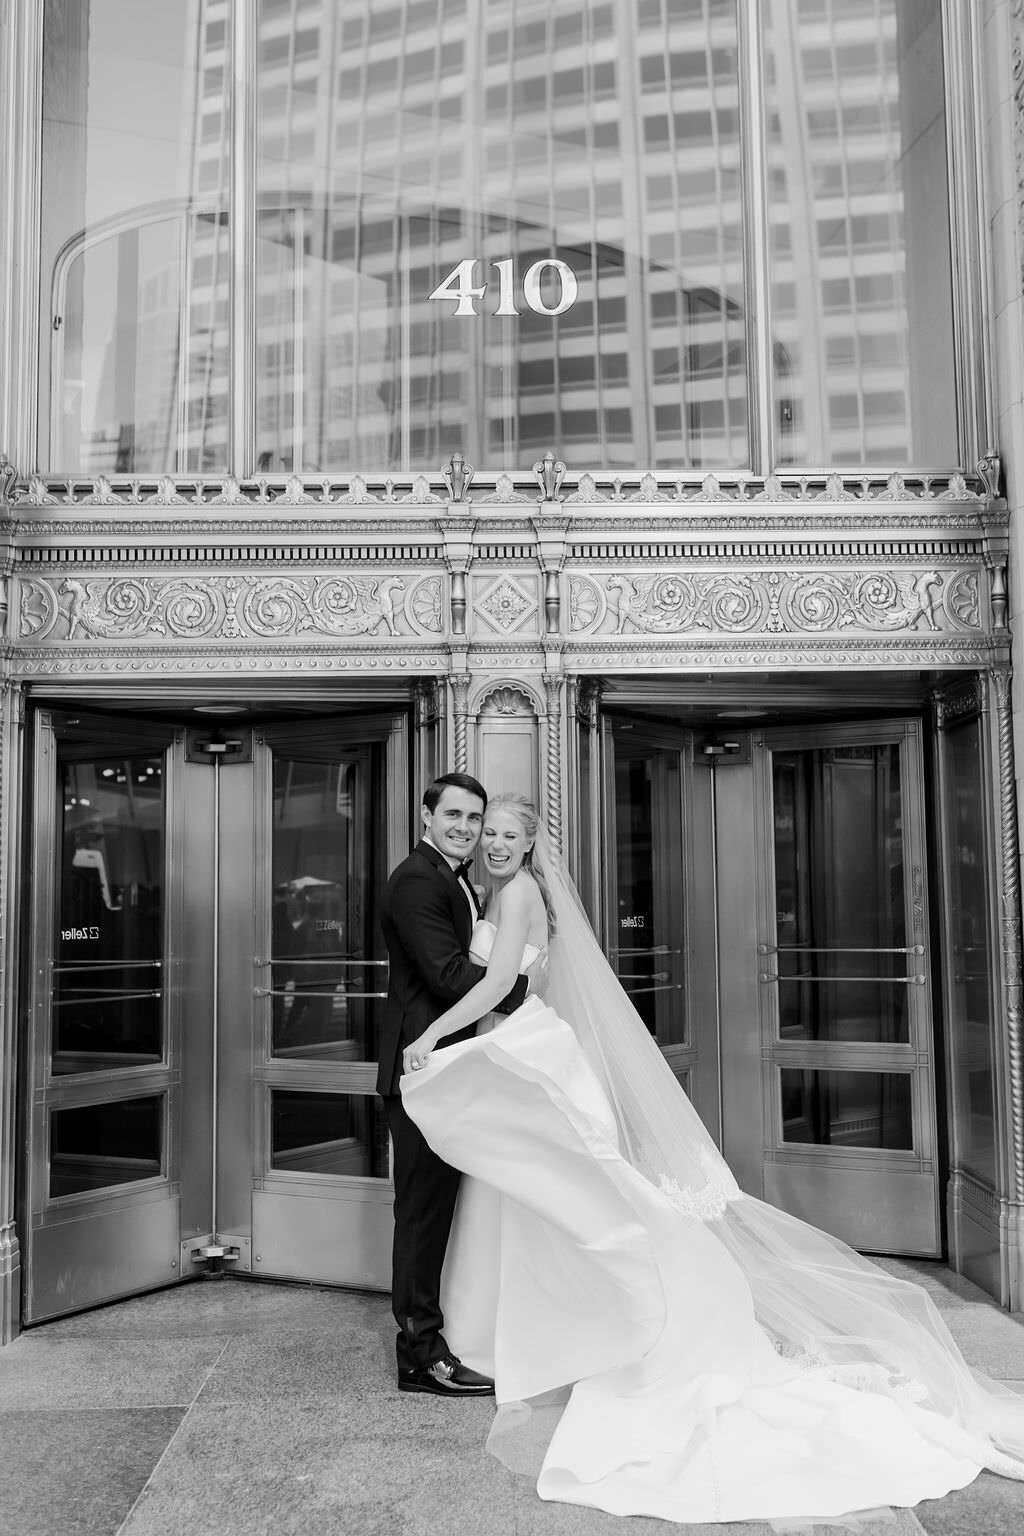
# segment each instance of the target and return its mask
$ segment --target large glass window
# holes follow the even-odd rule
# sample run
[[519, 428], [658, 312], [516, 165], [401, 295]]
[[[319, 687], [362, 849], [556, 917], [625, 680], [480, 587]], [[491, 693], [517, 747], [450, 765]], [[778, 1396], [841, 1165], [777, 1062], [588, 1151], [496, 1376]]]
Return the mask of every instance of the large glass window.
[[228, 468], [228, 125], [226, 1], [169, 6], [165, 0], [46, 0], [44, 19], [42, 256], [41, 461], [52, 469], [99, 474]]
[[808, 7], [791, 0], [765, 0], [764, 65], [767, 77], [767, 158], [778, 463], [952, 465], [958, 461], [954, 380], [945, 110], [940, 0], [830, 0]]
[[[956, 459], [940, 0], [832, 0], [810, 8], [793, 0], [764, 0], [761, 46], [741, 46], [756, 17], [736, 0], [264, 0], [239, 8], [224, 0], [45, 0], [42, 463], [53, 471], [264, 473], [435, 470], [457, 448], [479, 468], [520, 469], [551, 448], [573, 469], [766, 469], [748, 446], [768, 436], [750, 411], [773, 412], [776, 463], [952, 464]], [[750, 115], [746, 57], [765, 76], [765, 122]], [[770, 271], [770, 315], [751, 313], [760, 271]], [[748, 377], [773, 376], [774, 398], [748, 396]], [[767, 188], [765, 227], [752, 223], [759, 185]]]
[[[550, 449], [583, 467], [743, 465], [747, 452], [736, 18], [734, 4], [627, 7], [563, 0], [478, 3], [281, 5], [261, 0], [257, 148], [257, 460], [261, 470], [436, 466], [456, 448], [478, 465], [515, 468]], [[299, 12], [320, 43], [300, 49]]]

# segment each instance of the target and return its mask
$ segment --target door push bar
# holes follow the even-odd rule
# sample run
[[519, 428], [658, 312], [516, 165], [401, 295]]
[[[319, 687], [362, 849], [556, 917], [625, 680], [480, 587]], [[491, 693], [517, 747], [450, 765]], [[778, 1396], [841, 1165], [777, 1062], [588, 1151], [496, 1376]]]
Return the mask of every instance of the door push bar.
[[760, 983], [789, 982], [801, 982], [818, 984], [839, 983], [861, 983], [901, 985], [925, 985], [927, 977], [923, 974], [888, 977], [882, 976], [813, 976], [806, 972], [789, 976], [783, 976], [776, 973], [760, 972], [757, 979]]
[[756, 951], [762, 955], [782, 953], [815, 954], [902, 954], [925, 955], [925, 945], [917, 944], [912, 946], [887, 948], [881, 947], [863, 947], [841, 946], [814, 947], [801, 944], [791, 945], [779, 945], [759, 944]]

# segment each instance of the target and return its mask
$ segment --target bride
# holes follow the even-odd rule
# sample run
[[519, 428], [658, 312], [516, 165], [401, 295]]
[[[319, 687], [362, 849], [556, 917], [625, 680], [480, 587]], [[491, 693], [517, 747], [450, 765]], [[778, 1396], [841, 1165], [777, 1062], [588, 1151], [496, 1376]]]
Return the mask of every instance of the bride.
[[[881, 1270], [829, 1235], [742, 1193], [603, 956], [567, 875], [548, 848], [534, 808], [519, 795], [503, 795], [487, 805], [480, 847], [491, 894], [472, 943], [487, 975], [404, 1052], [403, 1104], [437, 1154], [464, 1173], [445, 1271], [443, 1302], [448, 1340], [466, 1363], [495, 1377], [498, 1411], [488, 1445], [510, 1465], [535, 1470], [540, 1497], [687, 1523], [836, 1517], [885, 1505], [909, 1506], [967, 1485], [983, 1467], [1024, 1480], [1024, 1401], [969, 1369], [926, 1292]], [[484, 1017], [474, 1038], [438, 1050], [440, 1042], [496, 1005], [516, 975], [549, 944], [549, 998], [530, 997], [514, 1015]]]

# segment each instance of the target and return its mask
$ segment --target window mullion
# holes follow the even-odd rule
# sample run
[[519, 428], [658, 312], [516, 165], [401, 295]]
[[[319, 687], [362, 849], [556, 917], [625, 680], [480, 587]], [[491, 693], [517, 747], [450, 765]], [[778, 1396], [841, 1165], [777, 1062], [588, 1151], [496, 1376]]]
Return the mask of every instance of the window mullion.
[[761, 51], [762, 0], [738, 0], [739, 78], [741, 174], [743, 197], [744, 286], [746, 311], [748, 419], [750, 469], [757, 476], [769, 474], [774, 461], [772, 338], [768, 257], [768, 177], [764, 98], [764, 63]]
[[255, 337], [256, 315], [254, 296], [256, 245], [255, 195], [257, 62], [258, 6], [240, 3], [231, 7], [231, 89], [229, 249], [231, 253], [229, 375], [230, 406], [229, 413], [228, 472], [241, 479], [254, 473], [255, 439]]
[[0, 240], [0, 314], [5, 315], [7, 348], [4, 365], [0, 370], [0, 447], [23, 475], [37, 466], [49, 448], [38, 440], [38, 399], [41, 350], [51, 346], [49, 295], [45, 307], [41, 304], [39, 239], [41, 186], [43, 5], [10, 3], [0, 29], [0, 160], [7, 174], [0, 209], [5, 237]]
[[986, 291], [985, 274], [977, 232], [984, 228], [983, 195], [986, 175], [980, 148], [983, 141], [981, 114], [985, 94], [974, 76], [980, 54], [980, 24], [973, 0], [947, 0], [942, 8], [944, 79], [947, 109], [947, 153], [949, 186], [950, 245], [952, 269], [953, 330], [957, 379], [958, 425], [960, 441], [958, 463], [971, 466], [996, 443], [989, 386], [992, 364], [989, 352], [989, 335], [984, 299]]

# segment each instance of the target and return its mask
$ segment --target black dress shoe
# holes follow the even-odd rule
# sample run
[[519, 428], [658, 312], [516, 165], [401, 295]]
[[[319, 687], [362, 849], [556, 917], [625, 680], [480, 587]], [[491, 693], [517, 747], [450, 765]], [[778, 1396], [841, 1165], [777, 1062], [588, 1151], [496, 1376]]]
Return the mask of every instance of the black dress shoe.
[[445, 1397], [470, 1396], [494, 1396], [494, 1381], [463, 1364], [457, 1357], [450, 1353], [426, 1367], [400, 1370], [398, 1376], [399, 1391], [422, 1392]]

